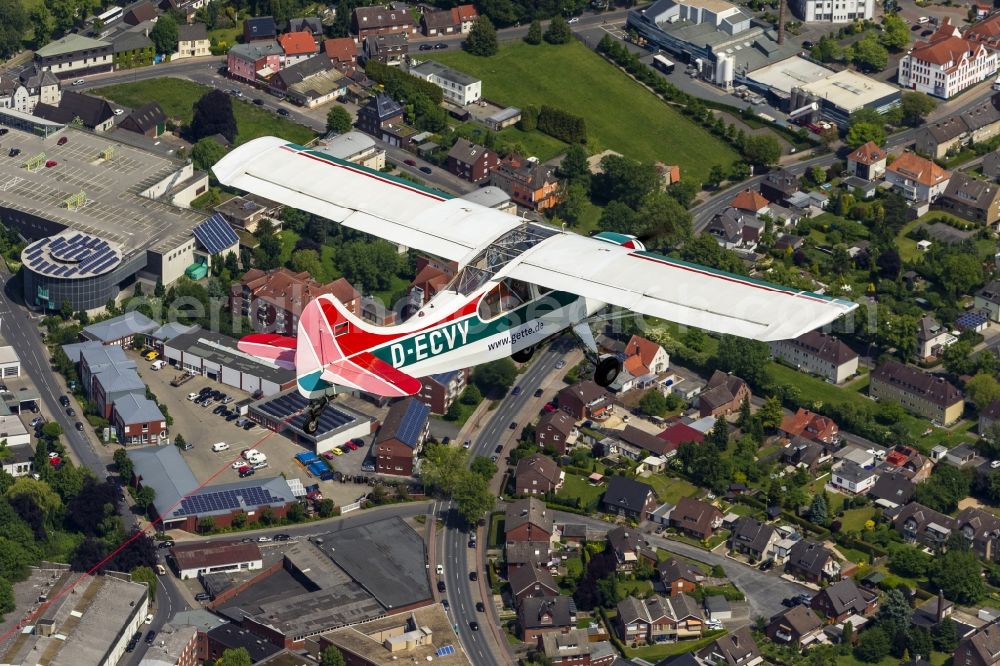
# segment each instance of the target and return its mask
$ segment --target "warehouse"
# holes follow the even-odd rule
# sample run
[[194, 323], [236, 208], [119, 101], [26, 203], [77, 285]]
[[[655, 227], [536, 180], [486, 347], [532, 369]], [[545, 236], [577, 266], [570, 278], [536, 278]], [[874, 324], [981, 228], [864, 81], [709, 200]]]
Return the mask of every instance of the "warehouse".
[[259, 547], [253, 542], [229, 541], [175, 545], [170, 551], [180, 580], [197, 578], [201, 575], [222, 572], [260, 570], [263, 566], [263, 559]]
[[790, 107], [793, 111], [815, 101], [818, 105], [820, 114], [823, 118], [845, 128], [849, 123], [850, 115], [856, 111], [866, 107], [882, 114], [900, 105], [901, 93], [899, 89], [851, 70], [843, 70], [823, 79], [807, 83], [792, 90]]
[[792, 111], [788, 107], [793, 89], [815, 81], [824, 79], [834, 74], [834, 71], [810, 60], [795, 55], [752, 71], [747, 74], [747, 85], [752, 87], [759, 92], [768, 96], [770, 101], [777, 107], [787, 111]]
[[213, 380], [252, 394], [259, 392], [264, 396], [274, 395], [295, 385], [295, 372], [237, 350], [237, 339], [199, 328], [187, 333], [177, 335], [163, 344], [163, 357], [171, 366], [205, 376]]
[[272, 431], [283, 431], [286, 436], [301, 444], [313, 446], [317, 454], [321, 454], [354, 438], [365, 438], [378, 427], [372, 418], [348, 408], [340, 402], [332, 401], [322, 413], [315, 434], [309, 435], [302, 429], [305, 419], [303, 412], [309, 402], [294, 389], [289, 391], [262, 399], [250, 405], [248, 415], [251, 420]]

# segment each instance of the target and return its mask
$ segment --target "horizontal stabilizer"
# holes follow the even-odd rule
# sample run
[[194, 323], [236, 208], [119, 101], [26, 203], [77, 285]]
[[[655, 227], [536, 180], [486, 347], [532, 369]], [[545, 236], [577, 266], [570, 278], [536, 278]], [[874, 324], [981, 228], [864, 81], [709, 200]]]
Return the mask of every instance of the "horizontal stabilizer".
[[258, 358], [267, 360], [285, 369], [295, 370], [295, 360], [296, 338], [288, 336], [266, 333], [247, 335], [240, 339], [237, 346], [239, 350]]
[[323, 371], [322, 380], [343, 386], [355, 387], [367, 392], [386, 397], [400, 397], [414, 395], [420, 392], [422, 385], [420, 380], [404, 373], [368, 352], [362, 352], [351, 357], [328, 364]]

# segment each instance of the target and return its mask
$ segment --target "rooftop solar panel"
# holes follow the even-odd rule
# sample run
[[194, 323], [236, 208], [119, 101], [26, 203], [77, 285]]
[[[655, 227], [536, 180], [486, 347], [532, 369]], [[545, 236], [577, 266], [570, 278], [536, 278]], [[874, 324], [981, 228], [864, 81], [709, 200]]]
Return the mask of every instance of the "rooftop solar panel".
[[226, 221], [220, 214], [216, 213], [202, 223], [195, 227], [193, 231], [198, 240], [210, 254], [216, 254], [229, 248], [238, 242], [238, 237]]
[[436, 656], [441, 657], [447, 656], [455, 653], [455, 649], [453, 645], [447, 645], [443, 646], [436, 651]]

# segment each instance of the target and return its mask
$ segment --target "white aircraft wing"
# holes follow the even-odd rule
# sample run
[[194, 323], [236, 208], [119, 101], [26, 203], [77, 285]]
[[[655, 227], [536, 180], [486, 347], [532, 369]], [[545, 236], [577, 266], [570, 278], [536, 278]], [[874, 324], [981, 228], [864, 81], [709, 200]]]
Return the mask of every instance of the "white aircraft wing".
[[289, 206], [331, 219], [353, 229], [444, 258], [459, 261], [521, 223], [518, 218], [435, 190], [330, 156], [318, 150], [304, 148], [275, 137], [261, 137], [238, 147], [213, 166], [213, 171], [220, 182]]
[[565, 233], [546, 239], [523, 254], [504, 272], [511, 277], [551, 289], [573, 293], [648, 315], [712, 331], [766, 341], [794, 338], [831, 322], [856, 307], [855, 303], [771, 284], [681, 261], [646, 251], [637, 251], [593, 238]]

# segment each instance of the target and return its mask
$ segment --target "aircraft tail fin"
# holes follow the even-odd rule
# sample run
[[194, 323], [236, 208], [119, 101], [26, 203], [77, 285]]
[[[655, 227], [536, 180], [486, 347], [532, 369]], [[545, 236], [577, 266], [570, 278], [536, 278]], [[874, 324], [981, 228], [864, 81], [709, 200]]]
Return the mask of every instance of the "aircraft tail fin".
[[378, 332], [374, 326], [368, 326], [348, 314], [344, 305], [329, 295], [322, 295], [312, 300], [304, 309], [299, 321], [296, 361], [297, 373], [301, 376], [319, 371], [321, 380], [337, 385], [356, 389], [386, 397], [400, 397], [417, 394], [421, 389], [421, 381], [394, 368], [368, 351], [389, 337]]
[[261, 334], [252, 334], [245, 336], [238, 341], [238, 349], [255, 357], [270, 361], [282, 368], [295, 370], [296, 338], [274, 334], [263, 333]]

